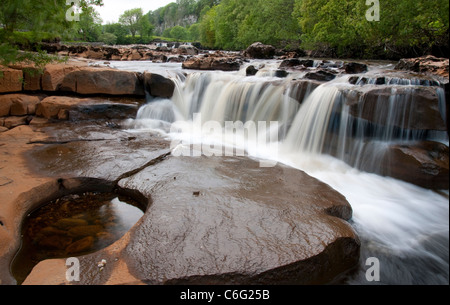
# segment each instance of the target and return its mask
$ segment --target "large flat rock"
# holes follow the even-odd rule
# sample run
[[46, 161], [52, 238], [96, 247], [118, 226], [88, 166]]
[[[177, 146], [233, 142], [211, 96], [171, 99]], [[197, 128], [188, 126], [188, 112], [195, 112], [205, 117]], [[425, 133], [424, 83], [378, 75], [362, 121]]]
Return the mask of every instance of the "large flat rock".
[[359, 252], [359, 244], [353, 230], [345, 220], [351, 217], [351, 209], [345, 198], [326, 185], [302, 172], [288, 167], [260, 168], [258, 162], [242, 158], [180, 158], [172, 157], [120, 182], [121, 186], [138, 190], [152, 197], [152, 204], [141, 223], [133, 233], [123, 254], [129, 261], [128, 266], [136, 276], [153, 284], [297, 284], [326, 283], [356, 264]]

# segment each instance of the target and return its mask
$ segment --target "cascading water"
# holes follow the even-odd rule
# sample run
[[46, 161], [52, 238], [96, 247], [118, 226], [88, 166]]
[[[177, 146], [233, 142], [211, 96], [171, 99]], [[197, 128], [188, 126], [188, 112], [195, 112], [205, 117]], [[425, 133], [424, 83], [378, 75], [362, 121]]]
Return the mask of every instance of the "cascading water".
[[[354, 213], [352, 222], [362, 241], [360, 272], [345, 281], [351, 284], [370, 284], [365, 277], [365, 263], [368, 256], [380, 259], [381, 284], [448, 284], [448, 250], [449, 234], [448, 191], [444, 195], [399, 180], [370, 173], [377, 172], [380, 160], [391, 144], [413, 143], [418, 140], [430, 140], [442, 142], [448, 146], [448, 137], [443, 125], [424, 133], [420, 126], [427, 123], [422, 113], [414, 113], [410, 110], [418, 107], [414, 97], [419, 89], [439, 96], [438, 111], [433, 111], [444, 123], [445, 102], [442, 90], [435, 81], [426, 82], [399, 77], [384, 77], [383, 81], [377, 76], [363, 80], [363, 76], [356, 76], [356, 80], [347, 76], [322, 84], [292, 75], [285, 79], [276, 78], [270, 73], [264, 72], [248, 78], [242, 71], [236, 73], [214, 72], [196, 72], [172, 78], [177, 85], [172, 100], [152, 100], [139, 111], [134, 127], [162, 128], [169, 137], [176, 138], [181, 135], [169, 129], [177, 121], [193, 125], [200, 116], [202, 121], [216, 121], [223, 125], [227, 121], [279, 122], [277, 153], [256, 151], [247, 151], [250, 156], [269, 158], [300, 169], [330, 185], [345, 196], [352, 206]], [[182, 128], [184, 138], [196, 141], [226, 141], [229, 137], [216, 134], [195, 134], [195, 128]], [[375, 87], [381, 90], [374, 97], [364, 91]], [[238, 147], [238, 142], [226, 143]]]

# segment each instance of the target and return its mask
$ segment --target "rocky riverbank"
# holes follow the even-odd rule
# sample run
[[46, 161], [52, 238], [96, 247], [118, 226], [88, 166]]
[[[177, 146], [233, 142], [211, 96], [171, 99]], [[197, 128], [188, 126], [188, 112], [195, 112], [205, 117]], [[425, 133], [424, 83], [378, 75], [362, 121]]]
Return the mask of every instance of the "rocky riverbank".
[[[3, 76], [0, 80], [0, 131], [5, 131], [23, 125], [35, 124], [48, 120], [77, 120], [94, 117], [116, 119], [134, 118], [139, 108], [145, 101], [146, 92], [153, 97], [171, 98], [176, 87], [171, 79], [149, 72], [132, 72], [114, 69], [105, 64], [92, 64], [86, 59], [72, 58], [65, 63], [49, 64], [38, 74], [35, 67], [28, 65], [14, 65], [1, 68]], [[404, 129], [423, 134], [448, 131], [448, 120], [442, 119], [442, 106], [446, 109], [448, 119], [448, 94], [448, 60], [429, 57], [400, 61], [395, 68], [396, 72], [407, 68], [412, 71], [391, 75], [372, 76], [368, 71], [368, 67], [365, 63], [352, 62], [288, 58], [281, 60], [275, 76], [284, 77], [291, 73], [304, 73], [302, 78], [292, 80], [292, 86], [298, 88], [291, 91], [290, 95], [301, 103], [306, 92], [341, 75], [349, 75], [348, 81], [352, 86], [349, 90], [346, 86], [340, 90], [346, 101], [351, 117], [364, 123], [366, 131], [360, 131], [369, 134], [374, 130], [389, 130]], [[425, 143], [408, 144], [408, 150], [393, 147], [386, 152], [386, 158], [379, 160], [380, 167], [374, 172], [380, 174], [390, 176], [428, 188], [448, 189], [448, 147], [439, 143], [431, 145]], [[246, 58], [270, 58], [276, 55], [275, 49], [259, 44], [253, 44], [244, 53], [246, 57], [236, 57], [236, 54], [221, 53], [192, 55], [181, 66], [186, 69], [207, 70], [216, 69], [228, 71], [240, 70]], [[405, 86], [395, 90], [395, 95], [404, 97], [399, 102], [394, 116], [387, 115], [391, 108], [392, 84], [417, 84], [417, 88]], [[330, 139], [326, 152], [336, 156], [336, 144]], [[246, 64], [247, 76], [255, 75], [259, 68]], [[443, 87], [445, 96], [445, 105], [442, 105], [442, 97], [435, 92], [438, 87]], [[352, 141], [350, 137], [345, 145], [351, 145]], [[362, 165], [361, 170], [369, 170]], [[190, 50], [195, 47], [185, 47]], [[406, 112], [412, 112], [405, 117]]]
[[[207, 158], [176, 157], [171, 155], [168, 141], [149, 133], [131, 133], [124, 129], [123, 120], [135, 117], [147, 94], [156, 97], [170, 98], [176, 89], [173, 81], [158, 74], [121, 71], [103, 65], [95, 67], [85, 60], [72, 58], [65, 63], [47, 65], [42, 74], [31, 73], [35, 67], [20, 65], [1, 67], [0, 90], [0, 230], [0, 284], [15, 284], [8, 268], [20, 244], [21, 224], [26, 215], [43, 203], [65, 195], [95, 189], [109, 191], [117, 187], [146, 197], [147, 209], [140, 221], [123, 237], [107, 248], [80, 257], [82, 274], [79, 284], [122, 284], [126, 283], [169, 284], [321, 284], [329, 283], [358, 265], [360, 244], [358, 237], [348, 222], [352, 216], [352, 208], [343, 196], [325, 184], [301, 171], [281, 165], [261, 169], [256, 161], [241, 157]], [[311, 67], [311, 62], [285, 58], [279, 69], [288, 73], [295, 70], [305, 71], [305, 79], [291, 80], [299, 87], [317, 87], [339, 74], [355, 74], [348, 85], [359, 86], [351, 92], [342, 91], [352, 116], [374, 125], [383, 125], [373, 116], [374, 103], [383, 110], [383, 104], [389, 100], [389, 92], [381, 83], [364, 76], [368, 66], [344, 61], [335, 68], [331, 62], [322, 61], [318, 67]], [[414, 146], [394, 145], [383, 162], [379, 174], [388, 175], [433, 189], [448, 188], [448, 147], [440, 143], [421, 142]], [[409, 116], [410, 122], [399, 120], [393, 124], [413, 124], [418, 130], [445, 131], [446, 125], [439, 112], [439, 98], [430, 90], [421, 87], [415, 94], [420, 100], [418, 112]], [[70, 284], [65, 277], [65, 259], [43, 260], [32, 271], [24, 284]], [[234, 70], [234, 55], [217, 54], [183, 55], [184, 64], [202, 62], [193, 69]], [[300, 102], [304, 99], [300, 90], [290, 93]], [[108, 262], [100, 273], [97, 263], [104, 259]], [[260, 50], [261, 54], [245, 56], [274, 56]], [[429, 87], [439, 87], [439, 83], [428, 83]]]
[[[0, 134], [1, 195], [0, 214], [0, 279], [2, 284], [13, 284], [14, 280], [9, 272], [9, 266], [20, 243], [20, 225], [27, 214], [41, 204], [68, 194], [86, 191], [108, 191], [115, 185], [144, 195], [147, 199], [147, 209], [144, 216], [126, 235], [110, 246], [97, 252], [81, 256], [81, 282], [69, 283], [65, 277], [66, 267], [64, 259], [44, 260], [35, 267], [24, 284], [234, 284], [279, 284], [286, 283], [313, 284], [327, 283], [356, 266], [359, 258], [359, 239], [347, 221], [352, 218], [352, 209], [344, 197], [326, 185], [300, 171], [280, 165], [273, 168], [260, 168], [258, 162], [243, 158], [203, 158], [174, 157], [169, 154], [169, 143], [159, 137], [145, 133], [131, 134], [124, 130], [110, 127], [107, 120], [67, 122], [21, 126]], [[100, 272], [97, 263], [103, 259], [108, 262]]]
[[[71, 59], [67, 63], [46, 65], [42, 74], [33, 74], [22, 66], [2, 67], [3, 77], [0, 82], [0, 113], [2, 129], [0, 135], [0, 267], [0, 284], [15, 284], [8, 268], [20, 244], [21, 224], [28, 213], [44, 203], [66, 195], [86, 191], [108, 191], [117, 186], [141, 194], [147, 199], [147, 210], [143, 218], [122, 238], [107, 248], [81, 257], [81, 284], [113, 284], [136, 283], [167, 284], [225, 284], [328, 283], [357, 266], [359, 258], [359, 239], [347, 221], [352, 217], [352, 209], [344, 197], [326, 185], [300, 171], [287, 167], [259, 168], [257, 162], [246, 158], [179, 158], [170, 156], [169, 143], [155, 135], [141, 133], [131, 134], [121, 128], [124, 118], [134, 118], [147, 93], [156, 97], [171, 97], [174, 89], [172, 81], [159, 75], [120, 71], [106, 67], [92, 67], [85, 61]], [[23, 284], [70, 284], [65, 277], [65, 259], [44, 260], [34, 268]], [[105, 258], [108, 263], [100, 273], [97, 262]]]

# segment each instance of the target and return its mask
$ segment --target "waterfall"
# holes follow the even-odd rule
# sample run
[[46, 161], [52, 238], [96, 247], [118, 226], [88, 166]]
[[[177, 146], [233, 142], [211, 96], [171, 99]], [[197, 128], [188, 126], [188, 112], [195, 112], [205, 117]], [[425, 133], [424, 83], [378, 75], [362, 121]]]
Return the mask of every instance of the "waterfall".
[[[379, 257], [381, 264], [381, 282], [388, 284], [448, 284], [448, 191], [444, 195], [400, 180], [373, 174], [391, 145], [412, 145], [418, 141], [430, 140], [448, 145], [448, 137], [445, 124], [445, 96], [440, 84], [433, 80], [421, 80], [396, 73], [370, 74], [338, 77], [334, 80], [323, 84], [303, 78], [304, 73], [276, 79], [267, 67], [254, 76], [246, 77], [243, 70], [236, 73], [220, 72], [192, 72], [185, 76], [180, 74], [172, 78], [176, 85], [174, 95], [170, 100], [150, 99], [141, 109], [134, 123], [136, 127], [160, 128], [162, 123], [166, 128], [164, 132], [169, 133], [168, 125], [182, 126], [190, 134], [176, 133], [168, 134], [172, 138], [186, 138], [211, 143], [215, 141], [228, 141], [229, 137], [215, 134], [195, 134], [196, 118], [201, 117], [201, 121], [213, 121], [222, 126], [228, 121], [237, 122], [278, 121], [278, 130], [267, 129], [268, 134], [277, 132], [280, 145], [277, 155], [264, 147], [249, 152], [250, 156], [273, 158], [282, 163], [302, 170], [329, 185], [346, 197], [353, 209], [352, 223], [362, 241], [360, 272], [346, 283], [369, 284], [364, 277], [366, 257]], [[240, 143], [230, 142], [236, 148]]]
[[318, 154], [322, 153], [326, 133], [335, 103], [341, 96], [338, 88], [329, 84], [325, 84], [320, 86], [309, 95], [303, 103], [301, 108], [298, 112], [285, 140], [285, 149], [292, 151], [296, 151], [306, 153]]
[[226, 121], [278, 121], [284, 124], [289, 124], [298, 110], [300, 105], [297, 101], [293, 99], [287, 91], [291, 89], [287, 85], [287, 83], [280, 82], [275, 79], [268, 80], [263, 78], [248, 78], [243, 76], [217, 72], [211, 72], [207, 73], [191, 73], [182, 84], [178, 79], [176, 92], [172, 100], [182, 114], [185, 119], [192, 119], [193, 113], [201, 113], [203, 119], [217, 121], [222, 123]]
[[[259, 76], [247, 77], [242, 73], [215, 72], [196, 72], [186, 75], [178, 74], [172, 78], [176, 85], [174, 95], [171, 100], [149, 99], [147, 104], [138, 111], [138, 126], [149, 125], [168, 129], [169, 124], [179, 121], [192, 121], [194, 114], [199, 114], [203, 122], [213, 121], [223, 125], [227, 122], [278, 122], [278, 139], [281, 144], [280, 148], [282, 153], [313, 154], [325, 154], [333, 156], [356, 168], [371, 172], [381, 173], [378, 166], [391, 145], [427, 140], [449, 143], [445, 127], [445, 97], [442, 89], [436, 81], [384, 76], [382, 85], [376, 84], [380, 77], [356, 77], [344, 76], [323, 84], [304, 79], [296, 79], [292, 76], [284, 79], [270, 76]], [[429, 101], [430, 107], [419, 100], [423, 97], [436, 99]], [[260, 75], [271, 74], [264, 70]], [[442, 125], [433, 123], [439, 120]]]

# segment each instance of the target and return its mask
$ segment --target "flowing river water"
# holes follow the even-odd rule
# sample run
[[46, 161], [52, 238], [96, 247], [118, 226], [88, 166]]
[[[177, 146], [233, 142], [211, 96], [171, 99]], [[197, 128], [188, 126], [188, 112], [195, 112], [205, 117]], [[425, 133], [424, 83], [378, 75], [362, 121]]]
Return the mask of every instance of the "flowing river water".
[[[136, 119], [128, 122], [131, 132], [157, 132], [171, 140], [173, 144], [173, 153], [183, 153], [190, 144], [197, 144], [204, 154], [214, 154], [226, 147], [245, 152], [251, 158], [269, 160], [268, 164], [282, 163], [299, 169], [328, 184], [347, 198], [353, 209], [351, 223], [361, 239], [360, 269], [342, 282], [349, 284], [449, 284], [449, 210], [448, 191], [434, 191], [392, 178], [376, 174], [380, 158], [391, 143], [409, 143], [419, 140], [431, 140], [449, 145], [447, 132], [429, 132], [425, 134], [404, 126], [388, 128], [379, 126], [401, 116], [406, 117], [411, 116], [409, 109], [397, 105], [414, 104], [414, 89], [430, 86], [434, 80], [425, 81], [394, 71], [392, 63], [378, 62], [369, 64], [369, 71], [363, 75], [356, 75], [352, 84], [349, 74], [320, 85], [301, 82], [305, 72], [292, 73], [286, 78], [274, 77], [280, 61], [255, 61], [250, 63], [260, 69], [256, 76], [245, 76], [245, 66], [239, 72], [199, 71], [181, 70], [181, 64], [158, 64], [147, 62], [112, 62], [111, 65], [124, 70], [157, 73], [171, 78], [177, 84], [172, 99], [147, 98], [147, 102], [139, 111]], [[355, 120], [351, 114], [346, 99], [361, 88], [361, 80], [369, 86], [375, 83], [383, 75], [385, 85], [391, 93], [386, 100], [388, 107], [376, 109], [380, 122], [369, 124], [364, 120]], [[445, 102], [442, 88], [434, 86], [438, 95], [441, 113], [445, 113]], [[243, 122], [243, 132], [236, 134], [239, 126], [235, 124], [230, 132], [222, 129], [228, 122]], [[258, 126], [256, 132], [251, 133], [249, 126]], [[402, 99], [412, 99], [413, 103], [402, 103]], [[379, 271], [379, 278], [369, 277]], [[369, 258], [375, 258], [377, 265]], [[267, 123], [260, 126], [257, 122]], [[376, 272], [372, 267], [379, 267]]]

